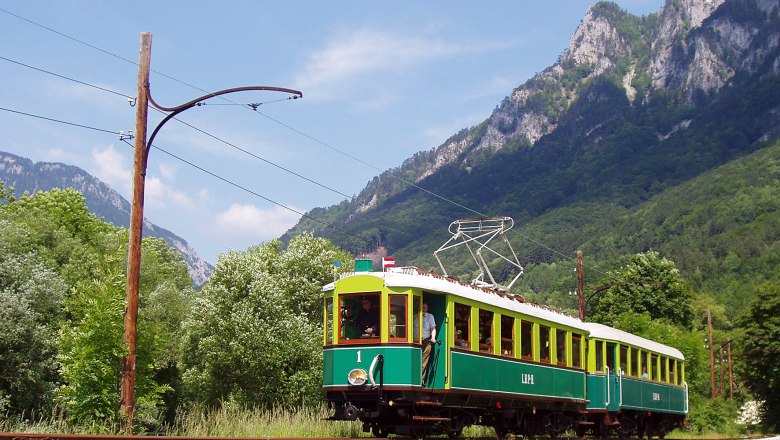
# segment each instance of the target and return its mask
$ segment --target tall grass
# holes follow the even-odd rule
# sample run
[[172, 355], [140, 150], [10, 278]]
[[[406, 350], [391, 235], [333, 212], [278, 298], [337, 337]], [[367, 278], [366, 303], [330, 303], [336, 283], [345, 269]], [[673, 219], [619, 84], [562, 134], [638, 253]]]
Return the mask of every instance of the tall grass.
[[241, 407], [237, 405], [225, 404], [221, 407], [214, 409], [194, 409], [180, 412], [174, 424], [165, 430], [165, 435], [227, 437], [296, 437], [300, 438], [315, 437], [357, 437], [371, 435], [362, 432], [362, 424], [358, 422], [330, 421], [325, 419], [330, 416], [330, 412], [325, 405], [311, 408], [286, 409], [280, 408], [267, 409]]

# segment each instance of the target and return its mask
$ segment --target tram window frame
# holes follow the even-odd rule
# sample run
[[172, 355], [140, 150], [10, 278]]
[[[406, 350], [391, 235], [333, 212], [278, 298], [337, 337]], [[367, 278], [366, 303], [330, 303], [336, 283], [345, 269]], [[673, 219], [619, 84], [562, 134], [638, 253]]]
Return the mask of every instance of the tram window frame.
[[628, 375], [628, 346], [624, 345], [625, 344], [620, 344], [619, 352], [620, 360], [619, 365], [621, 370], [620, 375]]
[[656, 354], [652, 354], [651, 352], [651, 359], [652, 377], [654, 381], [656, 381], [660, 382], [660, 369], [658, 363], [659, 365], [659, 356]]
[[479, 352], [489, 353], [493, 353], [493, 343], [494, 339], [493, 330], [495, 315], [495, 313], [489, 310], [479, 309], [478, 316], [479, 342]]
[[567, 339], [567, 332], [564, 330], [556, 329], [555, 333], [556, 337], [556, 364], [559, 366], [568, 366]]
[[500, 315], [500, 326], [501, 344], [500, 348], [502, 356], [514, 357], [514, 326], [515, 318], [507, 315]]
[[422, 344], [422, 336], [421, 338], [422, 331], [421, 327], [422, 305], [422, 297], [415, 295], [413, 297], [413, 308], [412, 312], [413, 316], [413, 336], [412, 343]]
[[681, 385], [680, 368], [681, 361], [678, 361], [676, 358], [674, 361], [674, 368], [675, 376], [674, 374], [675, 379], [674, 384], [677, 385]]
[[639, 356], [640, 351], [633, 347], [631, 347], [629, 356], [630, 358], [630, 375], [633, 377], [641, 377], [641, 373], [639, 365]]
[[551, 364], [552, 362], [551, 356], [552, 352], [551, 341], [551, 330], [549, 326], [539, 324], [539, 362], [544, 363]]
[[604, 342], [599, 340], [595, 340], [595, 364], [596, 372], [603, 372], [605, 364], [604, 359]]
[[582, 335], [576, 333], [572, 333], [572, 339], [571, 343], [572, 351], [572, 367], [582, 369], [582, 354], [581, 350], [582, 344]]
[[[471, 306], [454, 302], [454, 329], [453, 346], [459, 348], [470, 349], [471, 316]], [[462, 327], [465, 323], [465, 329]], [[465, 322], [463, 320], [465, 316]]]
[[[341, 294], [338, 301], [340, 314], [340, 318], [338, 321], [338, 340], [339, 344], [355, 344], [376, 343], [380, 342], [382, 331], [382, 315], [381, 292], [361, 292], [359, 293]], [[351, 324], [354, 333], [356, 325], [354, 322], [362, 306], [361, 301], [363, 297], [368, 297], [371, 299], [372, 309], [377, 316], [377, 321], [378, 334], [373, 337], [363, 337], [358, 328], [355, 337], [347, 337], [345, 323], [346, 322]], [[352, 304], [345, 305], [345, 300]], [[349, 311], [345, 317], [345, 310]]]
[[334, 301], [333, 297], [325, 298], [324, 306], [325, 322], [325, 346], [333, 343], [334, 336], [334, 332], [333, 307]]
[[669, 358], [665, 356], [661, 358], [661, 363], [662, 381], [668, 383], [669, 383]]
[[[389, 294], [388, 299], [388, 342], [408, 342], [408, 326], [406, 322], [407, 320], [408, 308], [408, 294]], [[399, 299], [403, 301], [401, 313], [394, 313], [394, 307], [398, 307], [398, 304], [394, 304], [394, 301]], [[398, 331], [402, 329], [403, 336], [399, 336]], [[394, 329], [393, 318], [395, 315], [395, 329]], [[401, 324], [397, 323], [399, 319], [403, 320]], [[393, 331], [395, 330], [395, 337]]]
[[534, 344], [533, 329], [534, 323], [530, 321], [525, 320], [521, 320], [520, 327], [521, 335], [520, 346], [520, 355], [521, 359], [528, 360], [533, 360], [534, 352]]

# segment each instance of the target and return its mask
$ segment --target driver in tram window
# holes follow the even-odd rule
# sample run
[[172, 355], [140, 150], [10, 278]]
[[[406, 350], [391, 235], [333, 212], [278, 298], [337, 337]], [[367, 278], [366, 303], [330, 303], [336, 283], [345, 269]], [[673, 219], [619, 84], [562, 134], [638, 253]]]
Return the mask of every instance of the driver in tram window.
[[373, 307], [371, 297], [369, 296], [363, 296], [361, 299], [361, 307], [356, 317], [355, 322], [361, 332], [363, 338], [379, 338], [379, 322], [378, 309]]

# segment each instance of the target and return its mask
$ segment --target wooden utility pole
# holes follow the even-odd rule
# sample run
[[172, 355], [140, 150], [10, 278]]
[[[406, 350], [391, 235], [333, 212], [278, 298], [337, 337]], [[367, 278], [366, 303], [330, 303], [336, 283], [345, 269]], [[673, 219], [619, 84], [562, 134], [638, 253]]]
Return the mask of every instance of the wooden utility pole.
[[730, 399], [733, 400], [733, 373], [732, 369], [731, 346], [731, 340], [729, 339], [727, 343], [727, 357], [728, 361], [729, 379]]
[[148, 107], [148, 91], [152, 35], [146, 32], [141, 34], [135, 138], [134, 155], [133, 198], [132, 202], [127, 268], [126, 295], [126, 306], [124, 322], [124, 341], [126, 345], [126, 355], [124, 359], [120, 396], [120, 413], [123, 431], [129, 434], [133, 434], [133, 422], [135, 398], [136, 350], [141, 247], [145, 178], [148, 152], [146, 146]]
[[720, 362], [719, 366], [720, 374], [720, 382], [719, 395], [723, 396], [724, 392], [724, 353], [723, 346], [720, 346]]
[[582, 266], [583, 258], [583, 254], [581, 250], [578, 250], [577, 255], [577, 282], [578, 304], [579, 316], [580, 320], [585, 321], [584, 295], [584, 285], [583, 264]]
[[714, 364], [714, 358], [713, 337], [713, 333], [711, 312], [709, 309], [707, 312], [708, 327], [709, 339], [710, 363], [711, 377], [711, 393], [713, 401], [716, 397], [715, 379]]

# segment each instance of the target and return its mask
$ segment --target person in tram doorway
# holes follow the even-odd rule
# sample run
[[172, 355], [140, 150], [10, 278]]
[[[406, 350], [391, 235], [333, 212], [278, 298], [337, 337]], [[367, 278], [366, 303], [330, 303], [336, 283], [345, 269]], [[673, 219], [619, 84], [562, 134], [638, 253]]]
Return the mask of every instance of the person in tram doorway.
[[432, 349], [432, 345], [436, 343], [436, 325], [435, 320], [432, 314], [428, 313], [428, 303], [423, 303], [422, 308], [423, 312], [422, 353], [422, 385], [425, 386], [427, 381], [428, 367]]

